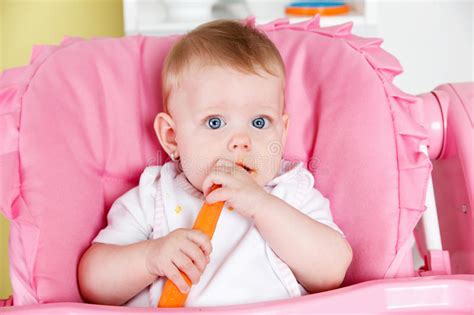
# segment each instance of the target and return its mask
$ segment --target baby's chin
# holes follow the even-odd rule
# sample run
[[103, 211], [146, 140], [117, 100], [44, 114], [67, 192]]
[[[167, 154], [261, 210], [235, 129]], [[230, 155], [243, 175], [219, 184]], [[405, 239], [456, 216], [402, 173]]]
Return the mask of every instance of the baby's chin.
[[276, 171], [274, 174], [266, 174], [258, 173], [257, 171], [251, 174], [255, 181], [259, 186], [263, 188], [265, 186], [278, 175]]

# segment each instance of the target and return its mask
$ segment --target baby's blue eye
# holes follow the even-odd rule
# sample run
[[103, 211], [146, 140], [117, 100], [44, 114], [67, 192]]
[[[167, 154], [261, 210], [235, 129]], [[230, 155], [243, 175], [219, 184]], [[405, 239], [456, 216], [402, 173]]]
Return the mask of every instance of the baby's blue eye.
[[252, 121], [252, 125], [257, 128], [259, 129], [263, 129], [266, 128], [267, 124], [265, 123], [268, 122], [268, 119], [264, 117], [260, 117], [258, 118], [257, 118]]
[[207, 124], [209, 128], [213, 129], [217, 129], [221, 127], [223, 125], [225, 125], [225, 122], [221, 119], [217, 117], [213, 117], [209, 119], [208, 118]]

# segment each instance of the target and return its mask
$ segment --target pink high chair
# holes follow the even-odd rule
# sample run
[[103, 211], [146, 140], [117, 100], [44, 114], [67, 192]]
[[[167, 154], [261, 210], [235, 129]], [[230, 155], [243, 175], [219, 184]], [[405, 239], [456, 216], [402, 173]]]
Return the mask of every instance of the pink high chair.
[[[395, 58], [380, 48], [381, 39], [364, 38], [351, 34], [352, 23], [321, 28], [317, 16], [305, 22], [291, 25], [284, 18], [260, 27], [280, 50], [287, 69], [286, 109], [290, 117], [290, 130], [284, 154], [285, 159], [304, 161], [315, 178], [315, 185], [330, 201], [335, 222], [342, 228], [353, 249], [353, 260], [342, 287], [331, 291], [285, 300], [224, 307], [171, 309], [131, 308], [84, 304], [78, 290], [76, 272], [78, 260], [96, 234], [106, 223], [106, 214], [113, 200], [138, 184], [139, 173], [148, 165], [161, 164], [168, 161], [153, 132], [153, 118], [161, 109], [160, 74], [163, 60], [178, 36], [160, 37], [139, 36], [86, 40], [67, 37], [59, 46], [35, 46], [29, 66], [4, 71], [0, 80], [0, 210], [10, 222], [9, 256], [13, 297], [2, 302], [0, 313], [27, 314], [135, 314], [156, 313], [167, 314], [208, 312], [213, 314], [338, 313], [469, 314], [473, 308], [474, 285], [473, 202], [474, 197], [473, 100], [474, 85], [470, 83], [444, 85], [425, 95], [413, 96], [400, 91], [391, 81], [403, 70]], [[431, 173], [435, 192], [443, 250], [433, 250], [425, 245], [423, 229], [414, 229], [425, 211], [425, 196]], [[415, 239], [426, 265], [418, 271], [414, 269], [412, 251]], [[423, 146], [429, 147], [429, 156], [419, 150]]]

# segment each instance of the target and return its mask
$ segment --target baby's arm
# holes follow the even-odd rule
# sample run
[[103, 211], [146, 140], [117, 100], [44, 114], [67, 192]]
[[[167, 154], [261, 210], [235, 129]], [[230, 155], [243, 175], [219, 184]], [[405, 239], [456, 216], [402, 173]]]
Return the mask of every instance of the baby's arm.
[[211, 244], [207, 236], [201, 232], [187, 229], [177, 229], [164, 237], [153, 240], [148, 240], [129, 245], [113, 245], [98, 243], [94, 243], [81, 258], [78, 269], [78, 277], [79, 285], [82, 296], [86, 301], [97, 304], [122, 305], [149, 285], [158, 277], [165, 276], [172, 280], [183, 293], [189, 287], [180, 274], [178, 268], [189, 277], [193, 284], [197, 283], [209, 260], [209, 255], [211, 251]]
[[138, 243], [123, 246], [98, 243], [94, 243], [86, 252], [81, 259], [78, 270], [78, 278], [81, 294], [84, 300], [88, 302], [97, 304], [120, 305], [124, 303], [137, 294], [155, 280], [156, 276], [147, 271], [146, 264], [146, 254], [151, 241], [143, 241]]
[[352, 259], [352, 251], [349, 244], [339, 232], [325, 225], [314, 220], [277, 197], [268, 193], [268, 197], [260, 204], [254, 216], [255, 224], [262, 236], [279, 257], [290, 267], [298, 281], [302, 284], [309, 293], [314, 293], [339, 287], [343, 280]]

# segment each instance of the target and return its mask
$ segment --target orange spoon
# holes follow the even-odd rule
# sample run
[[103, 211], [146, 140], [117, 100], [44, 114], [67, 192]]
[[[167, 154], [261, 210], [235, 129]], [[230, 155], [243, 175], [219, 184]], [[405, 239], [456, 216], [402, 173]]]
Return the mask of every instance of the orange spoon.
[[[223, 200], [212, 204], [204, 203], [198, 215], [194, 224], [193, 229], [198, 230], [206, 234], [209, 238], [211, 240], [215, 231], [218, 220], [224, 205]], [[165, 284], [157, 307], [183, 307], [187, 298], [188, 294], [183, 294], [172, 281], [168, 279]], [[182, 271], [181, 274], [189, 286], [189, 287], [193, 286], [191, 280]], [[222, 186], [214, 184], [209, 191], [212, 191]]]

